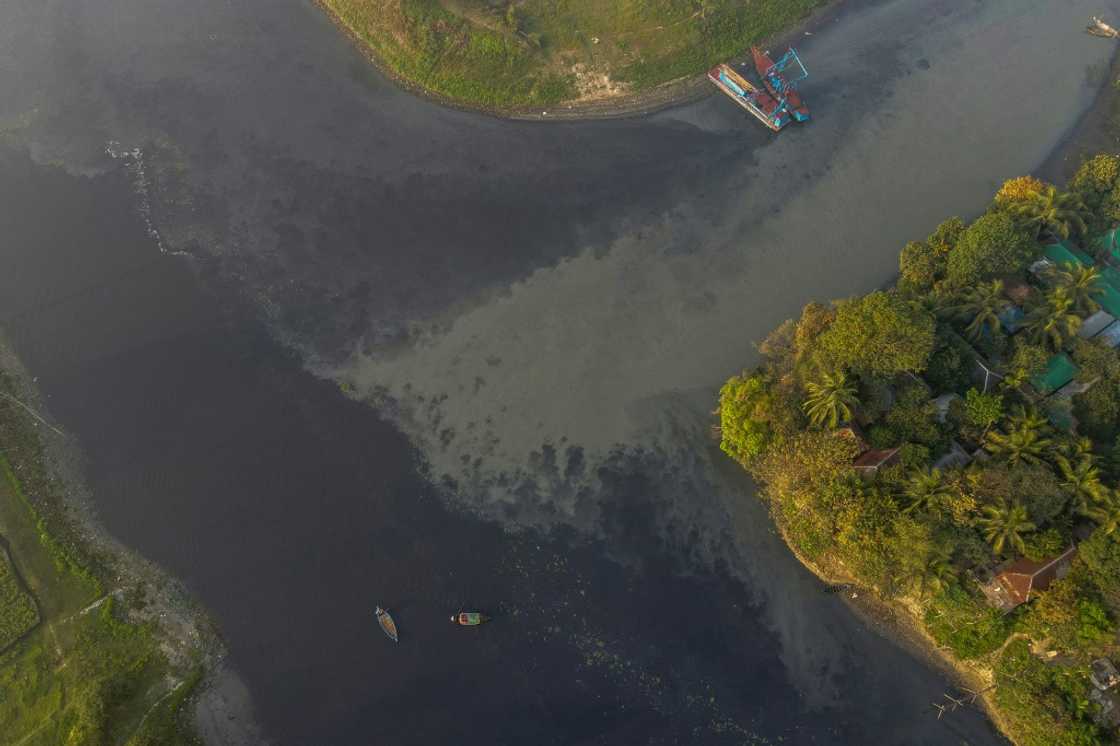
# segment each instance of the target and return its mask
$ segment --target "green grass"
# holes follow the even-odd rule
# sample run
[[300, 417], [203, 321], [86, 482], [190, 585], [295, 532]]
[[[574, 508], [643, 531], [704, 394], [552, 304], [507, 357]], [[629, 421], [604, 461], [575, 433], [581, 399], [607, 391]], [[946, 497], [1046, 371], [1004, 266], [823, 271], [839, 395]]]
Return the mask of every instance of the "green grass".
[[[39, 603], [42, 623], [0, 656], [0, 743], [25, 745], [110, 744], [184, 746], [198, 741], [180, 719], [182, 705], [199, 680], [200, 671], [175, 671], [161, 652], [156, 630], [148, 623], [130, 621], [130, 607], [106, 595], [100, 577], [110, 577], [107, 562], [87, 550], [66, 518], [58, 494], [59, 485], [44, 467], [43, 455], [36, 430], [16, 408], [0, 399], [0, 501], [0, 534], [7, 539], [12, 557], [29, 589]], [[8, 390], [10, 381], [0, 376], [0, 390]]]
[[[430, 91], [466, 103], [501, 109], [549, 105], [586, 96], [642, 91], [671, 80], [700, 73], [717, 62], [744, 52], [749, 46], [793, 25], [825, 0], [478, 0], [320, 0], [379, 60], [399, 76]], [[601, 84], [603, 74], [611, 81], [610, 88]]]
[[38, 611], [33, 599], [23, 586], [10, 559], [6, 550], [0, 545], [0, 650], [6, 649], [34, 626], [39, 620]]

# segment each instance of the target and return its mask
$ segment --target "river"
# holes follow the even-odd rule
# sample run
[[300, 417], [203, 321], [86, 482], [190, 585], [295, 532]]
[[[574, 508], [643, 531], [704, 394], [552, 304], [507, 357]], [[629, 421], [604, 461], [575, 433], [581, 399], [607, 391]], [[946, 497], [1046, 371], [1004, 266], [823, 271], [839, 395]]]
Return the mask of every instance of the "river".
[[[1089, 2], [846, 2], [809, 25], [796, 42], [812, 73], [804, 91], [816, 121], [772, 137], [720, 96], [637, 119], [581, 123], [513, 122], [442, 108], [387, 83], [307, 0], [7, 0], [0, 8], [0, 320], [46, 397], [51, 415], [80, 444], [95, 505], [109, 531], [183, 580], [218, 622], [266, 734], [278, 744], [605, 743], [1000, 743], [983, 716], [966, 709], [935, 719], [946, 680], [874, 631], [798, 565], [775, 535], [747, 480], [721, 461], [708, 436], [713, 392], [723, 378], [756, 359], [752, 344], [804, 303], [866, 290], [891, 278], [898, 249], [950, 214], [975, 215], [1003, 179], [1035, 169], [1074, 125], [1104, 81], [1114, 44], [1081, 33]], [[477, 630], [454, 629], [445, 617], [462, 606], [493, 610], [496, 622]], [[370, 613], [377, 602], [393, 608], [403, 633], [399, 647], [380, 636]]]

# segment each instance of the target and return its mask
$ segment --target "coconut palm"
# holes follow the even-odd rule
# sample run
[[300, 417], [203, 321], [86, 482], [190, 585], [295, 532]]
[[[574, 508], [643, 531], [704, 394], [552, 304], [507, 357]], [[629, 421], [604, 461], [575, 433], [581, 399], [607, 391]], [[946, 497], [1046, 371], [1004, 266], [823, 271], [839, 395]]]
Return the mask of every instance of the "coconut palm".
[[939, 508], [952, 498], [952, 489], [946, 482], [940, 468], [923, 468], [913, 472], [903, 488], [903, 494], [908, 501], [908, 505], [903, 509], [902, 513], [909, 513], [914, 511], [935, 510]]
[[1120, 497], [1115, 490], [1105, 489], [1100, 492], [1100, 498], [1098, 502], [1083, 509], [1082, 513], [1098, 523], [1105, 534], [1112, 534], [1120, 524]]
[[1068, 290], [1062, 287], [1054, 287], [1046, 295], [1044, 301], [1036, 304], [1029, 310], [1024, 321], [1023, 328], [1032, 343], [1049, 348], [1054, 351], [1059, 351], [1068, 339], [1076, 333], [1081, 323], [1081, 319], [1074, 311], [1074, 301]]
[[999, 314], [1006, 304], [1003, 294], [1004, 286], [1002, 280], [994, 280], [965, 290], [948, 309], [956, 318], [969, 321], [965, 331], [969, 338], [976, 342], [982, 337], [985, 331], [994, 332], [999, 328], [1000, 323]]
[[1071, 493], [1082, 510], [1102, 499], [1104, 487], [1100, 480], [1100, 472], [1091, 453], [1082, 452], [1066, 454], [1056, 454], [1054, 459], [1062, 478], [1061, 486]]
[[848, 381], [846, 375], [842, 370], [834, 374], [822, 373], [820, 381], [806, 383], [808, 395], [803, 403], [803, 408], [813, 424], [818, 426], [827, 421], [829, 427], [835, 428], [841, 422], [851, 418], [853, 408], [858, 405], [857, 390], [855, 384]]
[[990, 430], [985, 436], [984, 448], [994, 455], [1003, 456], [1009, 465], [1041, 463], [1053, 446], [1053, 440], [1049, 437], [1050, 427], [1047, 421], [1035, 411], [1021, 408], [1009, 419], [1005, 430]]
[[935, 596], [942, 592], [957, 579], [956, 571], [950, 561], [950, 552], [946, 549], [939, 549], [931, 553], [921, 569], [921, 574], [918, 585], [919, 598], [924, 598], [928, 592]]
[[1104, 294], [1105, 290], [1100, 280], [1100, 272], [1096, 267], [1080, 265], [1070, 262], [1064, 264], [1061, 269], [1056, 269], [1050, 274], [1055, 288], [1061, 288], [1072, 301], [1072, 310], [1078, 314], [1086, 315], [1096, 311], [1099, 306], [1096, 299]]
[[1048, 232], [1064, 239], [1069, 237], [1072, 229], [1082, 236], [1086, 231], [1085, 216], [1087, 209], [1084, 203], [1078, 195], [1072, 192], [1060, 193], [1054, 186], [1050, 185], [1040, 192], [1026, 196], [1014, 206], [1013, 213], [1026, 224], [1035, 227], [1036, 235]]
[[1002, 552], [1005, 546], [1009, 545], [1021, 554], [1026, 550], [1022, 535], [1035, 530], [1036, 526], [1030, 521], [1026, 508], [1019, 502], [1009, 503], [1001, 498], [999, 503], [982, 507], [982, 515], [977, 522], [984, 536], [997, 554]]

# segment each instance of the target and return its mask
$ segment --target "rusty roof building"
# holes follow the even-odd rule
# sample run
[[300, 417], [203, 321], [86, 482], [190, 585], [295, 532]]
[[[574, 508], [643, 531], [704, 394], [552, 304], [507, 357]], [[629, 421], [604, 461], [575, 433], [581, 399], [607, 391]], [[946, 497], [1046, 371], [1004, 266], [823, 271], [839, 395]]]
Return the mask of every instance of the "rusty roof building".
[[1017, 559], [1002, 566], [989, 583], [981, 584], [981, 589], [993, 606], [1008, 611], [1030, 600], [1034, 592], [1046, 590], [1053, 581], [1068, 574], [1070, 564], [1076, 552], [1076, 546], [1071, 546], [1060, 555], [1041, 561], [1034, 561], [1024, 558]]

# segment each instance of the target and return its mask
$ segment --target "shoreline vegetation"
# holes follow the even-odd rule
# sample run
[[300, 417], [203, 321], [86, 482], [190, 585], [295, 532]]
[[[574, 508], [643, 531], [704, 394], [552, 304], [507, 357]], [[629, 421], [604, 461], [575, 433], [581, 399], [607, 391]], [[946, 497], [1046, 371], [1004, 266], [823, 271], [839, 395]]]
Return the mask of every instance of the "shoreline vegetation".
[[341, 30], [351, 37], [379, 68], [402, 85], [449, 105], [476, 109], [500, 116], [542, 118], [604, 118], [641, 113], [696, 97], [705, 89], [703, 73], [713, 65], [743, 54], [749, 48], [804, 21], [829, 0], [623, 0], [614, 4], [592, 0], [315, 0]]
[[[874, 618], [891, 620], [902, 636], [956, 673], [967, 703], [982, 704], [997, 727], [1018, 745], [1117, 743], [1120, 714], [1120, 395], [1120, 155], [1102, 154], [1086, 160], [1062, 189], [1029, 176], [1007, 180], [984, 213], [969, 224], [953, 216], [925, 240], [908, 243], [900, 253], [900, 276], [894, 286], [827, 305], [811, 303], [761, 342], [762, 364], [729, 380], [720, 390], [720, 448], [752, 474], [784, 540], [802, 563], [827, 583], [847, 589]], [[933, 706], [962, 706], [948, 699]]]
[[70, 744], [126, 744], [130, 746], [187, 746], [201, 743], [191, 721], [190, 706], [207, 671], [212, 670], [219, 656], [218, 639], [182, 591], [156, 569], [128, 553], [97, 529], [92, 516], [79, 500], [61, 449], [47, 439], [59, 440], [39, 414], [34, 390], [0, 339], [0, 599], [0, 740], [22, 746]]

